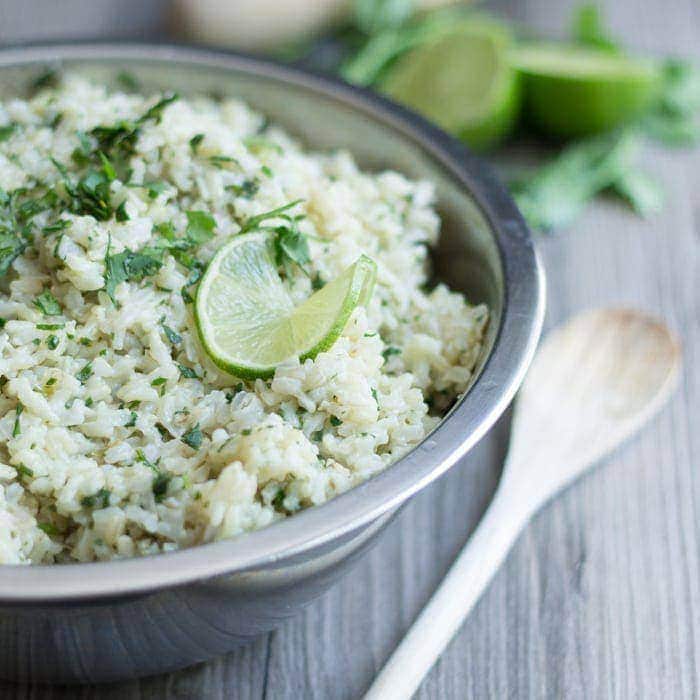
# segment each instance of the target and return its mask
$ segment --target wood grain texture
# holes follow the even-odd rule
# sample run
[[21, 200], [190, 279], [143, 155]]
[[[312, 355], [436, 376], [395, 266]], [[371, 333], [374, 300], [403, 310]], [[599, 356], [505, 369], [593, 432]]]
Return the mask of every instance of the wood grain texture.
[[[601, 305], [628, 304], [663, 316], [685, 341], [685, 368], [681, 390], [671, 405], [641, 435], [542, 512], [519, 540], [506, 564], [419, 691], [417, 698], [688, 698], [700, 696], [700, 435], [696, 423], [700, 402], [700, 154], [649, 150], [644, 165], [664, 182], [668, 197], [663, 214], [643, 222], [613, 201], [598, 203], [571, 231], [539, 241], [549, 279], [548, 325], [558, 323], [580, 309]], [[505, 418], [463, 463], [412, 501], [392, 524], [381, 542], [339, 586], [281, 629], [222, 659], [169, 676], [101, 688], [62, 689], [0, 684], [0, 697], [9, 699], [110, 698], [125, 700], [177, 698], [358, 699], [439, 581], [484, 510], [497, 483], [508, 429]], [[700, 57], [700, 4], [695, 0], [609, 0], [604, 6], [615, 32], [639, 50]], [[562, 36], [575, 0], [494, 0], [494, 9], [553, 36]]]

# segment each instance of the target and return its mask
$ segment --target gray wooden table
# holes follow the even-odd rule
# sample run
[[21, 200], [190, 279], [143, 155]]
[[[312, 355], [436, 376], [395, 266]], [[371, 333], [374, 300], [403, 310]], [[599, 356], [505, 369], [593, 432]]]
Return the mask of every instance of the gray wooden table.
[[[698, 421], [700, 402], [700, 153], [649, 151], [644, 164], [664, 182], [668, 198], [663, 214], [643, 222], [613, 201], [599, 203], [568, 233], [539, 240], [549, 280], [548, 327], [591, 305], [623, 304], [648, 309], [666, 318], [684, 339], [686, 368], [681, 389], [673, 402], [643, 433], [540, 514], [520, 539], [502, 571], [421, 688], [418, 698], [639, 698], [688, 698], [700, 696], [700, 436]], [[505, 418], [465, 461], [411, 502], [394, 522], [379, 545], [337, 587], [279, 630], [224, 658], [167, 676], [111, 686], [65, 689], [0, 684], [1, 698], [191, 698], [358, 699], [432, 592], [485, 509], [498, 480], [509, 427]], [[700, 56], [700, 1], [692, 0], [609, 0], [605, 9], [616, 32], [639, 50]], [[494, 8], [553, 36], [562, 35], [575, 0], [496, 0]], [[157, 31], [158, 23], [148, 11], [149, 32]]]

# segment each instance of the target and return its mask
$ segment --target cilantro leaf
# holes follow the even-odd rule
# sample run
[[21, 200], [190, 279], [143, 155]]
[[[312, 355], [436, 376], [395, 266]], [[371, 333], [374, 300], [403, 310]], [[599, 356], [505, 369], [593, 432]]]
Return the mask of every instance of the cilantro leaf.
[[0, 143], [8, 139], [12, 136], [16, 129], [17, 125], [13, 123], [0, 127]]
[[209, 213], [202, 211], [187, 211], [186, 214], [188, 223], [186, 231], [187, 237], [197, 245], [205, 243], [213, 238], [214, 234], [213, 232], [216, 225], [214, 218]]
[[124, 222], [129, 220], [130, 218], [126, 210], [126, 201], [124, 201], [115, 209], [115, 217], [118, 222]]
[[111, 492], [105, 488], [101, 488], [95, 493], [91, 495], [85, 496], [81, 499], [81, 506], [88, 508], [93, 508], [96, 506], [100, 508], [109, 508]]
[[44, 289], [42, 293], [35, 299], [34, 304], [44, 315], [51, 316], [62, 315], [62, 309], [58, 301], [50, 291], [49, 289]]
[[276, 229], [276, 235], [274, 241], [275, 262], [279, 266], [283, 266], [289, 276], [289, 263], [295, 263], [306, 273], [304, 266], [311, 260], [306, 236], [296, 227], [296, 222], [292, 222], [292, 226], [281, 226]]
[[146, 277], [155, 274], [162, 266], [161, 256], [163, 251], [153, 248], [145, 248], [140, 252], [135, 252], [129, 249], [113, 255], [109, 252], [110, 244], [108, 244], [107, 253], [105, 257], [105, 272], [104, 276], [105, 284], [104, 289], [115, 304], [116, 302], [114, 294], [118, 285], [125, 281], [141, 281]]
[[181, 377], [190, 379], [194, 378], [195, 379], [200, 379], [194, 369], [178, 363], [178, 368], [180, 372]]
[[24, 409], [23, 403], [18, 403], [15, 410], [15, 419], [13, 428], [12, 433], [12, 437], [18, 437], [21, 433], [21, 428], [20, 417]]
[[114, 167], [107, 157], [100, 150], [99, 155], [102, 165], [102, 170], [106, 178], [109, 182], [113, 181], [117, 176]]
[[194, 155], [198, 151], [199, 146], [204, 139], [206, 135], [202, 133], [198, 133], [192, 137], [189, 141], [189, 145], [191, 150]]
[[176, 93], [170, 93], [161, 99], [151, 107], [137, 120], [137, 124], [140, 124], [148, 120], [153, 119], [157, 123], [159, 123], [162, 117], [162, 113], [167, 106], [179, 99], [179, 95]]
[[4, 276], [8, 271], [12, 263], [17, 257], [23, 253], [26, 248], [27, 244], [25, 240], [9, 231], [5, 230], [0, 226], [0, 277]]
[[259, 191], [259, 183], [255, 178], [244, 180], [240, 185], [230, 185], [226, 186], [225, 190], [232, 192], [235, 196], [250, 199]]
[[241, 234], [258, 229], [261, 223], [269, 219], [275, 218], [279, 218], [281, 214], [300, 203], [304, 200], [299, 199], [270, 211], [253, 216], [247, 219], [241, 227], [239, 234]]
[[596, 195], [609, 188], [614, 188], [635, 166], [634, 160], [641, 147], [641, 139], [634, 130], [613, 133], [577, 142], [566, 148], [554, 159], [526, 177], [511, 184], [511, 188], [517, 203], [527, 220], [534, 229], [548, 231], [568, 227], [584, 208]]
[[166, 472], [158, 471], [152, 482], [152, 491], [155, 497], [156, 502], [161, 502], [167, 494], [168, 487], [173, 475]]
[[647, 135], [667, 145], [676, 146], [692, 145], [700, 141], [700, 68], [688, 62], [675, 59], [667, 59], [661, 66], [661, 87], [658, 97], [647, 114], [642, 119], [642, 127]]
[[203, 435], [198, 423], [182, 435], [181, 441], [193, 449], [198, 450], [201, 446], [203, 438]]
[[81, 384], [85, 384], [88, 380], [93, 374], [92, 362], [87, 362], [81, 370], [76, 374], [76, 378], [80, 381]]
[[182, 336], [175, 331], [163, 322], [161, 320], [161, 326], [165, 334], [168, 339], [173, 345], [179, 345], [182, 341]]

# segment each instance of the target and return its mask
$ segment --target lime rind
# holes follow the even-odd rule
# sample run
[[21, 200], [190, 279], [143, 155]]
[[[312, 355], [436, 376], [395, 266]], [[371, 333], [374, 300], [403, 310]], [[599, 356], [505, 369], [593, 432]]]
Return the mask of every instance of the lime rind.
[[650, 61], [595, 49], [559, 44], [524, 45], [512, 52], [512, 63], [519, 72], [524, 94], [524, 110], [529, 122], [546, 135], [558, 138], [580, 138], [608, 131], [631, 122], [644, 112], [656, 95], [661, 80], [657, 65]]
[[201, 344], [215, 365], [230, 374], [246, 379], [269, 378], [280, 363], [294, 356], [302, 360], [313, 357], [332, 346], [342, 332], [355, 308], [369, 300], [376, 276], [376, 263], [364, 254], [336, 279], [328, 283], [298, 306], [294, 306], [274, 263], [273, 232], [257, 232], [236, 236], [214, 256], [201, 281], [195, 302], [195, 319]]
[[510, 66], [509, 53], [512, 42], [509, 32], [497, 22], [482, 19], [459, 22], [446, 28], [429, 41], [403, 55], [388, 73], [380, 87], [391, 97], [422, 114], [447, 131], [460, 137], [475, 149], [484, 149], [497, 143], [510, 133], [519, 114], [520, 96], [517, 72]]

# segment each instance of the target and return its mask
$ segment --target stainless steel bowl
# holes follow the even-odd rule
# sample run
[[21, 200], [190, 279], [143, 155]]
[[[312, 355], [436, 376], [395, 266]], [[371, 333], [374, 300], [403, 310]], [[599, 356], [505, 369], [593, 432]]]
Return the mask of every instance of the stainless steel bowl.
[[327, 589], [372, 544], [403, 502], [443, 473], [472, 448], [505, 409], [520, 384], [538, 340], [543, 316], [543, 278], [530, 235], [513, 202], [485, 165], [454, 140], [416, 116], [375, 95], [317, 75], [234, 54], [186, 47], [113, 44], [79, 44], [14, 48], [0, 50], [0, 95], [18, 94], [46, 66], [64, 66], [112, 83], [118, 71], [129, 70], [147, 90], [175, 89], [183, 94], [208, 92], [237, 95], [270, 116], [313, 149], [349, 148], [365, 169], [393, 169], [435, 182], [444, 234], [435, 255], [436, 274], [473, 300], [488, 303], [492, 316], [484, 356], [470, 391], [418, 447], [377, 477], [326, 504], [237, 539], [157, 556], [104, 563], [30, 567], [0, 566], [0, 677], [69, 682], [114, 680], [168, 671], [226, 652], [243, 641], [272, 628]]

